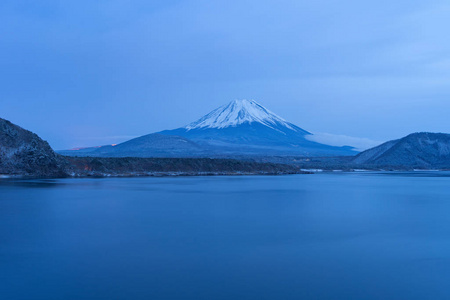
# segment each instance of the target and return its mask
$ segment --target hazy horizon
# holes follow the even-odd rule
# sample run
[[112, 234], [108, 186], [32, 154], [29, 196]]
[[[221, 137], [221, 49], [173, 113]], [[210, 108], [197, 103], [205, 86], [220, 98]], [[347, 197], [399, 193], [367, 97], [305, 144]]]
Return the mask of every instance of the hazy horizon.
[[226, 1], [132, 1], [66, 2], [50, 1], [7, 1], [0, 3], [1, 44], [0, 49], [1, 111], [0, 116], [38, 134], [56, 149], [102, 145], [121, 142], [133, 137], [186, 125], [214, 109], [235, 99], [254, 99], [280, 116], [304, 129], [330, 139], [352, 137], [369, 141], [384, 141], [398, 138], [417, 131], [450, 132], [449, 109], [450, 42], [445, 39], [449, 22], [450, 5], [443, 1], [368, 1], [257, 1], [241, 1], [233, 3]]

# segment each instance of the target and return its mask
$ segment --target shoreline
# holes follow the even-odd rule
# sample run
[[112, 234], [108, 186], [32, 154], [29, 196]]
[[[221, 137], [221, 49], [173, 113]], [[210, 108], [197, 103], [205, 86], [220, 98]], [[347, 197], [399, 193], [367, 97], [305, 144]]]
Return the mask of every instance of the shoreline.
[[309, 172], [300, 171], [298, 172], [159, 172], [137, 173], [103, 174], [96, 173], [88, 174], [70, 174], [66, 176], [37, 176], [27, 175], [9, 174], [11, 175], [4, 174], [0, 174], [0, 181], [3, 179], [60, 179], [93, 178], [127, 178], [150, 177], [205, 177], [228, 176], [273, 176], [296, 175], [310, 175], [315, 173]]
[[215, 172], [153, 172], [131, 173], [107, 174], [109, 173], [74, 174], [70, 174], [66, 176], [37, 176], [13, 174], [0, 174], [0, 182], [3, 180], [13, 180], [17, 179], [22, 180], [49, 179], [63, 179], [114, 178], [133, 178], [152, 177], [156, 178], [171, 177], [209, 177], [232, 176], [238, 177], [251, 176], [275, 176], [298, 175], [329, 174], [348, 174], [357, 173], [361, 174], [366, 173], [386, 173], [390, 174], [403, 173], [434, 173], [449, 172], [450, 170], [424, 169], [404, 170], [365, 170], [361, 169], [355, 170], [336, 170], [314, 169], [302, 169], [297, 172]]

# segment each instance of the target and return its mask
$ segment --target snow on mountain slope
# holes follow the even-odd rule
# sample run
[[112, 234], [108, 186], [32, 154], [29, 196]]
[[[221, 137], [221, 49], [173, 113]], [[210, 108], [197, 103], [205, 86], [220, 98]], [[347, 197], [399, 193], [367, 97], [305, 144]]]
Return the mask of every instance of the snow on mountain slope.
[[215, 128], [220, 129], [228, 127], [234, 127], [246, 123], [259, 123], [277, 131], [280, 126], [285, 127], [293, 131], [299, 131], [305, 134], [309, 134], [309, 133], [288, 122], [274, 113], [264, 107], [253, 100], [234, 100], [226, 105], [219, 107], [198, 120], [184, 127], [187, 130], [211, 128]]

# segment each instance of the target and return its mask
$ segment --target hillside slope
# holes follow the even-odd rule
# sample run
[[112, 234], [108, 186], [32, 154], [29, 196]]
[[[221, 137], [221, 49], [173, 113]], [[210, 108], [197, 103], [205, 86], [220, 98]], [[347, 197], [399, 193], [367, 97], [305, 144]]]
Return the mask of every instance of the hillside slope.
[[422, 168], [446, 168], [450, 167], [450, 134], [421, 132], [423, 133], [413, 133], [401, 139], [387, 142], [377, 147], [365, 151], [359, 154], [353, 159], [353, 163], [364, 165], [393, 166], [413, 167]]
[[209, 148], [202, 146], [186, 138], [178, 136], [170, 136], [159, 134], [149, 134], [115, 145], [111, 145], [75, 150], [71, 150], [59, 151], [59, 153], [66, 155], [73, 156], [112, 157], [191, 157], [206, 156], [210, 153]]

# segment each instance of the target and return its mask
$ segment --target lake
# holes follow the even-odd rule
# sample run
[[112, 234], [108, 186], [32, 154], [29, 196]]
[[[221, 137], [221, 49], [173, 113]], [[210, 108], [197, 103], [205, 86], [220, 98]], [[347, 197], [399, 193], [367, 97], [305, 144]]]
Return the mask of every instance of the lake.
[[416, 172], [412, 173], [343, 173], [277, 176], [71, 179], [49, 180], [0, 180], [0, 299], [6, 299], [248, 299], [450, 299], [450, 172]]

